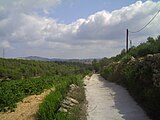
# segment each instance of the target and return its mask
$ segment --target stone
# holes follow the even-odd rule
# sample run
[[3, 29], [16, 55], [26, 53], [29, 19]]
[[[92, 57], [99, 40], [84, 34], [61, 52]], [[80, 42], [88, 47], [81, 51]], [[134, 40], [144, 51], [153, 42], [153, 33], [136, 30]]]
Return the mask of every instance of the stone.
[[62, 108], [70, 109], [71, 107], [69, 105], [63, 104], [62, 103]]
[[66, 98], [73, 103], [77, 104], [80, 103], [76, 100], [72, 98], [68, 97]]
[[65, 100], [64, 99], [63, 104], [70, 105], [71, 103], [72, 102], [68, 100]]
[[68, 110], [66, 109], [61, 107], [59, 110], [59, 111], [64, 112], [68, 112]]
[[147, 57], [150, 58], [154, 56], [152, 54], [148, 54]]

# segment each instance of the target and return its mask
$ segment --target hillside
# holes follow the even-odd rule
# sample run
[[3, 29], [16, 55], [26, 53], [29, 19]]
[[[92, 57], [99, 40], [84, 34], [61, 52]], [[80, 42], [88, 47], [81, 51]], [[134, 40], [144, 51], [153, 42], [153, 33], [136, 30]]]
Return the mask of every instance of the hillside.
[[91, 66], [87, 65], [79, 64], [77, 63], [73, 64], [75, 63], [58, 62], [40, 61], [29, 60], [13, 59], [0, 59], [0, 80], [10, 80], [23, 79], [35, 77], [46, 76], [56, 75], [60, 75], [64, 76], [69, 74], [80, 73], [84, 71], [89, 68], [91, 69]]
[[[88, 64], [92, 64], [92, 61], [95, 59], [67, 59], [53, 58], [47, 58], [36, 56], [30, 56], [26, 57], [21, 57], [17, 59], [29, 60], [42, 61], [48, 61], [61, 62], [77, 63]], [[97, 60], [99, 60], [98, 58]]]
[[160, 37], [159, 35], [156, 39], [149, 37], [147, 42], [143, 43], [136, 47], [133, 47], [129, 49], [128, 53], [125, 53], [124, 50], [120, 54], [115, 57], [109, 58], [105, 58], [98, 62], [94, 61], [93, 65], [96, 71], [101, 73], [102, 76], [106, 79], [110, 81], [115, 82], [127, 88], [127, 89], [137, 102], [139, 103], [152, 119], [156, 120], [160, 119], [159, 115], [160, 113], [160, 103], [159, 105], [160, 97]]
[[44, 61], [52, 61], [50, 59], [42, 57], [34, 56], [29, 56], [27, 57], [19, 57], [18, 59], [31, 60]]

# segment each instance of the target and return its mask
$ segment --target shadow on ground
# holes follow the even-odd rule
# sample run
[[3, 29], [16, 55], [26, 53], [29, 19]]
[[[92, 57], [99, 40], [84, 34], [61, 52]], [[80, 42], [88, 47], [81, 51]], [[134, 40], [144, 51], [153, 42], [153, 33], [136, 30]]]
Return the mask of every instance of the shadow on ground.
[[123, 119], [128, 120], [149, 120], [148, 116], [146, 114], [138, 105], [129, 94], [126, 89], [121, 86], [114, 83], [108, 81], [104, 79], [99, 75], [98, 76], [99, 79], [103, 84], [102, 88], [103, 87], [107, 87], [113, 91], [112, 96], [113, 94], [115, 104], [115, 108], [119, 110], [119, 113], [123, 115]]

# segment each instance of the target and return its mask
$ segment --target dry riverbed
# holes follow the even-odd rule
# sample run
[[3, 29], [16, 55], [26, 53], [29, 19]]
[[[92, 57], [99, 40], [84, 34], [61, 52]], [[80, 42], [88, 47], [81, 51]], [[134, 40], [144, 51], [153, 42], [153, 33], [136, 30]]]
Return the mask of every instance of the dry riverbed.
[[86, 98], [88, 102], [87, 114], [87, 120], [149, 120], [148, 116], [145, 113], [137, 104], [128, 93], [124, 88], [114, 83], [109, 82], [103, 79], [100, 75], [96, 74], [93, 74], [90, 79], [88, 78], [85, 79], [85, 81], [86, 87], [85, 85], [86, 91]]

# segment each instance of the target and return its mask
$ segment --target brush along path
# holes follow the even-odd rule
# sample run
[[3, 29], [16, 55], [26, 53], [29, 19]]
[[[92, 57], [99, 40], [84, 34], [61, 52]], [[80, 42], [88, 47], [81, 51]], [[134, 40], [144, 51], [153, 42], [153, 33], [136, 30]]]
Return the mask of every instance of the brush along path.
[[90, 120], [150, 120], [144, 112], [131, 97], [126, 90], [122, 87], [113, 83], [109, 82], [105, 80], [100, 76], [96, 74], [93, 74], [90, 79], [86, 78], [85, 81], [86, 87], [85, 85], [86, 91], [86, 98], [88, 102], [88, 107], [87, 112], [88, 114], [87, 119]]
[[22, 102], [17, 103], [17, 107], [15, 111], [16, 112], [4, 112], [6, 113], [0, 112], [0, 120], [35, 120], [36, 118], [36, 113], [39, 107], [39, 104], [42, 103], [43, 100], [45, 96], [47, 96], [50, 92], [54, 90], [54, 88], [53, 88], [49, 90], [46, 90], [42, 93], [38, 95], [32, 95], [25, 98], [24, 98]]

